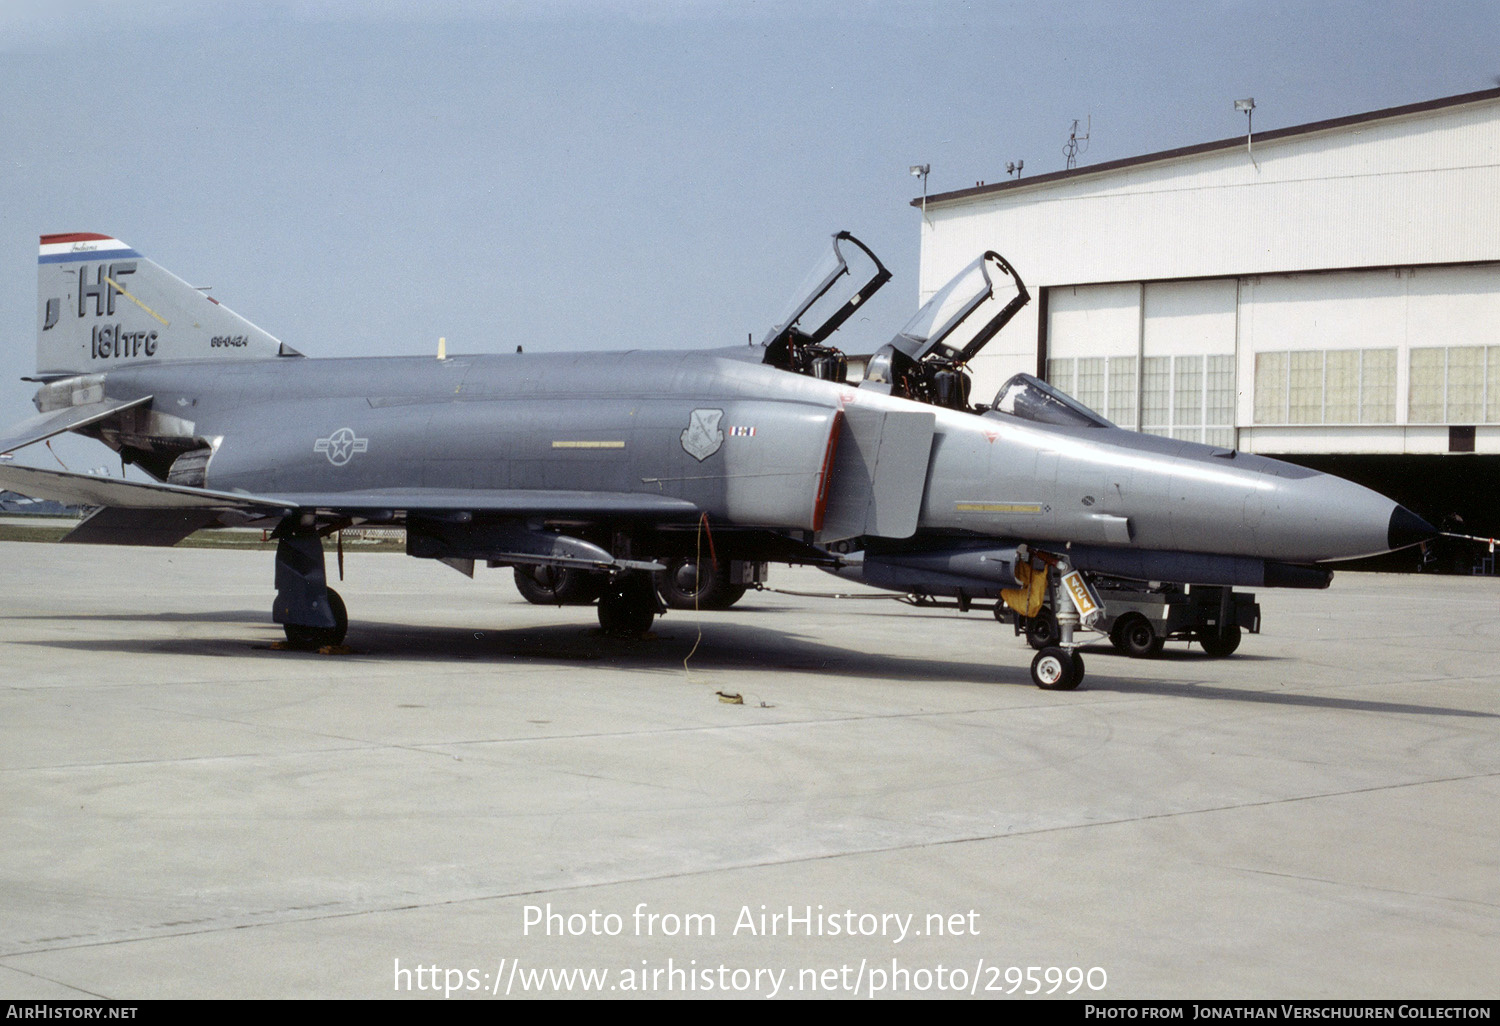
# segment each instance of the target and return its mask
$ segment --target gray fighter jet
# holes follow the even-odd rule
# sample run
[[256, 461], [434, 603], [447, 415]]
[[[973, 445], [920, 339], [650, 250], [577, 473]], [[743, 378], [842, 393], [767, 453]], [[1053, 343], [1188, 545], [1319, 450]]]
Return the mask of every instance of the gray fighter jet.
[[604, 575], [597, 616], [607, 630], [644, 632], [662, 610], [650, 576], [669, 560], [711, 551], [716, 559], [842, 566], [869, 582], [1000, 589], [1020, 615], [1055, 610], [1060, 641], [1036, 654], [1031, 676], [1043, 688], [1072, 689], [1084, 675], [1073, 632], [1096, 614], [1083, 572], [1219, 586], [1325, 587], [1331, 576], [1322, 563], [1413, 545], [1435, 533], [1420, 517], [1373, 492], [1337, 478], [1245, 453], [1123, 431], [1032, 376], [1017, 376], [987, 405], [971, 405], [965, 365], [1030, 298], [1017, 273], [998, 253], [983, 253], [875, 354], [858, 386], [829, 336], [890, 277], [876, 257], [852, 236], [840, 232], [803, 293], [758, 345], [715, 350], [331, 359], [308, 359], [115, 239], [92, 233], [40, 238], [36, 416], [0, 435], [0, 455], [69, 430], [101, 441], [155, 480], [136, 483], [0, 462], [0, 488], [97, 508], [65, 540], [93, 544], [172, 545], [198, 529], [249, 524], [275, 527], [275, 618], [295, 646], [339, 645], [348, 626], [344, 605], [325, 577], [323, 537], [356, 524], [404, 525], [409, 555], [440, 560], [472, 576], [475, 564], [583, 571]]

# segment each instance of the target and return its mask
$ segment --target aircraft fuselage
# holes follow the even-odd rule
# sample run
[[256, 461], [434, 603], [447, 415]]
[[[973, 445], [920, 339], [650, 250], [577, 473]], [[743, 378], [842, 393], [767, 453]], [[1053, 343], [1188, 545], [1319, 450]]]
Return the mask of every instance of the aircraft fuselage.
[[731, 351], [490, 355], [432, 358], [275, 359], [206, 365], [198, 361], [119, 368], [106, 375], [111, 396], [153, 395], [149, 411], [123, 426], [112, 444], [194, 438], [212, 447], [199, 486], [261, 495], [459, 488], [581, 490], [646, 493], [680, 499], [707, 513], [712, 524], [806, 532], [819, 541], [835, 540], [825, 521], [830, 503], [837, 506], [849, 446], [860, 442], [842, 421], [869, 415], [931, 419], [931, 445], [920, 466], [921, 506], [909, 534], [1002, 539], [1113, 550], [1188, 553], [1303, 563], [1360, 556], [1394, 547], [1397, 504], [1357, 485], [1272, 459], [1116, 429], [1041, 424], [993, 411], [980, 414], [944, 409], [766, 367]]

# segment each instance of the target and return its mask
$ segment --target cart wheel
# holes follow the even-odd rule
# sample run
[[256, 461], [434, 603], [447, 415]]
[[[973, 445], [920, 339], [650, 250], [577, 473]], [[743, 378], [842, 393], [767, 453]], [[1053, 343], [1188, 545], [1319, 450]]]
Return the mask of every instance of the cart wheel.
[[1230, 625], [1217, 631], [1211, 629], [1197, 632], [1197, 638], [1207, 655], [1214, 658], [1224, 658], [1236, 651], [1242, 638], [1241, 628], [1237, 625]]
[[1112, 643], [1117, 650], [1133, 658], [1147, 658], [1159, 655], [1165, 640], [1157, 636], [1151, 623], [1147, 618], [1137, 613], [1130, 613], [1120, 618], [1111, 632], [1110, 638]]
[[1032, 648], [1039, 651], [1057, 644], [1060, 637], [1060, 632], [1055, 618], [1050, 609], [1044, 607], [1037, 616], [1028, 618], [1026, 628], [1027, 641]]

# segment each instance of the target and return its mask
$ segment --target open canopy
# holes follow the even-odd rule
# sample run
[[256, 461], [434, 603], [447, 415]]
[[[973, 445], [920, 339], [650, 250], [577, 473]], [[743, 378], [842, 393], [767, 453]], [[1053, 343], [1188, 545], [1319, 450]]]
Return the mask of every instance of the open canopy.
[[865, 245], [845, 230], [833, 235], [831, 248], [812, 269], [779, 320], [761, 343], [769, 348], [793, 338], [800, 345], [819, 344], [829, 337], [852, 313], [890, 279], [890, 273]]
[[946, 285], [931, 297], [891, 341], [891, 346], [917, 362], [930, 354], [960, 364], [972, 358], [1029, 301], [1029, 293], [1011, 265], [998, 253], [988, 251], [965, 267]]

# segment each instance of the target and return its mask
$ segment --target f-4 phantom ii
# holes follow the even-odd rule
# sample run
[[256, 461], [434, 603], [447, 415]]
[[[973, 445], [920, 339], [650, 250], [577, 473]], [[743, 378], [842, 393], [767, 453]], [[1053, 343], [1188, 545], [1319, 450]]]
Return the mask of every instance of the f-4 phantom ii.
[[873, 356], [857, 386], [830, 336], [891, 277], [877, 257], [849, 233], [839, 233], [805, 289], [758, 345], [709, 350], [310, 359], [115, 239], [94, 233], [40, 237], [35, 417], [0, 435], [1, 454], [69, 430], [101, 441], [154, 480], [112, 479], [3, 463], [0, 486], [33, 496], [98, 507], [65, 540], [93, 544], [172, 545], [201, 528], [260, 524], [276, 538], [274, 619], [297, 647], [341, 644], [348, 622], [342, 599], [327, 584], [322, 538], [357, 524], [402, 525], [408, 553], [473, 573], [476, 564], [592, 572], [606, 579], [597, 614], [606, 630], [645, 632], [662, 610], [650, 574], [709, 543], [716, 559], [809, 564], [851, 573], [876, 586], [995, 589], [1023, 616], [1047, 603], [1056, 613], [1060, 641], [1035, 655], [1031, 677], [1042, 688], [1076, 688], [1084, 673], [1073, 632], [1090, 620], [1087, 572], [1212, 586], [1325, 587], [1332, 576], [1323, 563], [1414, 545], [1436, 533], [1421, 517], [1361, 486], [1265, 457], [1123, 430], [1034, 377], [1019, 374], [987, 405], [971, 405], [966, 364], [1030, 298], [1018, 274], [997, 252], [982, 253]]

